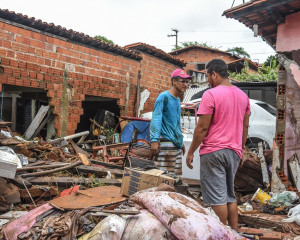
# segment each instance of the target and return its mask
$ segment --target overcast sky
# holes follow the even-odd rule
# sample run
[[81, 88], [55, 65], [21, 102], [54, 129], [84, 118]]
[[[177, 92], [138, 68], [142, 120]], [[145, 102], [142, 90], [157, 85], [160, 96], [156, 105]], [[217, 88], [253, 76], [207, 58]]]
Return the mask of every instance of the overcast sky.
[[[233, 0], [123, 0], [53, 0], [49, 1], [37, 0], [0, 0], [0, 9], [7, 9], [50, 23], [90, 35], [90, 36], [101, 35], [113, 40], [117, 44], [121, 46], [138, 42], [146, 43], [170, 53], [175, 43], [175, 37], [167, 37], [168, 34], [174, 34], [171, 29], [175, 28], [179, 30], [179, 42], [190, 41], [205, 42], [209, 45], [224, 50], [233, 47], [244, 47], [246, 51], [250, 54], [252, 60], [262, 62], [270, 55], [275, 53], [273, 49], [259, 37], [254, 37], [252, 31], [237, 21], [222, 16], [223, 11], [232, 7]], [[234, 6], [242, 3], [242, 0], [236, 0]]]

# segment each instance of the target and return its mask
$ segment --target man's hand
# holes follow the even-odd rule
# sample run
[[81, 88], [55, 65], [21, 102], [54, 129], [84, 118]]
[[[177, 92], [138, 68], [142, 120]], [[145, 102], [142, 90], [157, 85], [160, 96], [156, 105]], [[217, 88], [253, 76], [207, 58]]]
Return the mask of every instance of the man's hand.
[[193, 154], [189, 153], [188, 153], [186, 158], [186, 162], [187, 166], [191, 169], [193, 169], [193, 164], [192, 166], [193, 160]]
[[152, 142], [151, 145], [151, 150], [153, 154], [153, 155], [157, 156], [159, 152], [160, 148], [160, 144], [157, 142]]
[[184, 156], [186, 151], [185, 146], [183, 143], [182, 150], [182, 155]]

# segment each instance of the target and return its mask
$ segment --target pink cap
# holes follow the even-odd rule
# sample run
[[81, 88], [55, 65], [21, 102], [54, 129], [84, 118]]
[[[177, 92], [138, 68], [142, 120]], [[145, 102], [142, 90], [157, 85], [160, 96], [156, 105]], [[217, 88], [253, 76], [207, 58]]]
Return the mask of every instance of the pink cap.
[[185, 79], [192, 79], [192, 77], [186, 74], [186, 72], [182, 69], [181, 69], [177, 68], [179, 69], [174, 70], [171, 76], [171, 78], [178, 77]]

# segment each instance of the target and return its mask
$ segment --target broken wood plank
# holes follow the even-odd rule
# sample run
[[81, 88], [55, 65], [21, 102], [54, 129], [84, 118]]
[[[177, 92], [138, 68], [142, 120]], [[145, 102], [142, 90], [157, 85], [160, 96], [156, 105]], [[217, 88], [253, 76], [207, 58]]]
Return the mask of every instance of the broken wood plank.
[[260, 229], [244, 227], [241, 227], [239, 230], [240, 233], [247, 233], [247, 234], [259, 236], [259, 239], [262, 240], [267, 240], [265, 239], [272, 240], [281, 240], [282, 238], [282, 234], [281, 232], [273, 231], [269, 229]]
[[107, 172], [109, 171], [114, 175], [117, 177], [122, 177], [123, 175], [123, 170], [115, 169], [108, 169], [95, 166], [86, 166], [82, 165], [75, 168], [78, 172], [85, 173], [91, 173], [97, 175], [95, 176], [103, 177], [107, 176]]
[[291, 173], [292, 180], [298, 191], [300, 191], [300, 168], [299, 161], [297, 155], [298, 154], [294, 154], [291, 158], [287, 160], [289, 169]]
[[31, 163], [30, 163], [25, 166], [30, 167], [35, 166], [42, 165], [45, 163], [46, 163], [46, 161], [39, 161]]
[[31, 139], [35, 131], [39, 126], [42, 121], [47, 113], [49, 109], [49, 105], [45, 106], [42, 105], [39, 110], [37, 114], [26, 131], [24, 135], [26, 139]]
[[31, 135], [31, 139], [35, 138], [45, 126], [48, 122], [50, 122], [54, 120], [54, 115], [52, 114], [52, 110], [50, 109], [48, 110], [48, 114], [47, 116], [39, 126], [34, 132], [32, 136]]
[[92, 178], [94, 179], [89, 178], [63, 177], [34, 177], [36, 178], [31, 178], [27, 180], [34, 185], [51, 185], [64, 187], [68, 188], [73, 186], [76, 185], [83, 185], [85, 186], [93, 184], [102, 185], [110, 185], [121, 186], [121, 181], [116, 179]]
[[[20, 189], [25, 189], [24, 185], [25, 183], [26, 186], [27, 188], [31, 188], [32, 186], [32, 184], [28, 181], [27, 180], [22, 178], [19, 176], [15, 176], [15, 178], [14, 179], [10, 179], [10, 182], [16, 186]], [[22, 183], [24, 182], [24, 184]]]
[[[58, 191], [58, 189], [53, 187], [48, 187], [48, 189], [36, 187], [33, 187], [29, 189], [28, 190], [30, 194], [33, 198], [38, 197], [49, 197], [57, 195]], [[19, 191], [21, 199], [22, 198], [30, 198], [30, 197], [27, 191], [23, 189], [20, 189]]]
[[35, 166], [27, 167], [17, 168], [17, 172], [25, 171], [30, 170], [42, 169], [53, 168], [61, 167], [63, 166], [70, 165], [70, 163], [56, 163], [58, 164], [49, 165]]
[[132, 215], [136, 215], [140, 213], [140, 211], [128, 210], [108, 210], [105, 209], [101, 210], [101, 212], [106, 213], [115, 214], [119, 214]]
[[111, 169], [121, 169], [121, 170], [123, 169], [122, 165], [113, 164], [111, 163], [103, 162], [91, 159], [91, 161], [90, 159], [91, 163], [107, 167]]
[[77, 155], [79, 153], [86, 155], [84, 156], [88, 157], [91, 155], [82, 149], [76, 144], [72, 141], [71, 140], [71, 144]]
[[286, 217], [285, 215], [273, 215], [265, 213], [260, 213], [258, 214], [249, 214], [251, 215], [245, 214], [239, 214], [239, 223], [247, 224], [249, 227], [258, 228], [268, 228], [281, 232], [283, 232], [283, 227], [282, 229], [283, 224], [282, 220], [287, 218]]
[[66, 170], [77, 166], [83, 163], [80, 162], [82, 161], [76, 161], [76, 162], [69, 165], [65, 166], [50, 170], [38, 172], [32, 173], [23, 174], [20, 176], [24, 178], [28, 177], [41, 176], [57, 172], [64, 170]]
[[264, 155], [263, 154], [263, 146], [262, 142], [259, 142], [258, 145], [258, 156], [260, 160], [261, 168], [262, 172], [263, 182], [265, 186], [265, 187], [269, 188], [270, 186], [270, 180], [267, 166]]
[[81, 153], [78, 153], [77, 155], [80, 160], [82, 164], [86, 166], [91, 165], [90, 161], [87, 156]]

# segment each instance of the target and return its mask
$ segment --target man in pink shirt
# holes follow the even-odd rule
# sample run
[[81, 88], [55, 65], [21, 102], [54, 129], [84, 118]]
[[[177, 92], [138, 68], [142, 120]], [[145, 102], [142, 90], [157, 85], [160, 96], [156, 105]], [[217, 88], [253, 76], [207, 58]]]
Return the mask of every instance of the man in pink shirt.
[[200, 144], [200, 176], [202, 195], [205, 204], [211, 206], [220, 219], [222, 223], [230, 225], [236, 231], [238, 227], [238, 212], [234, 189], [234, 178], [242, 156], [242, 152], [247, 138], [250, 110], [249, 98], [243, 91], [231, 84], [228, 78], [227, 65], [222, 59], [213, 59], [206, 65], [206, 74], [211, 88], [204, 93], [198, 111], [199, 119], [194, 134], [193, 139], [186, 158], [187, 167], [192, 168], [193, 154]]

